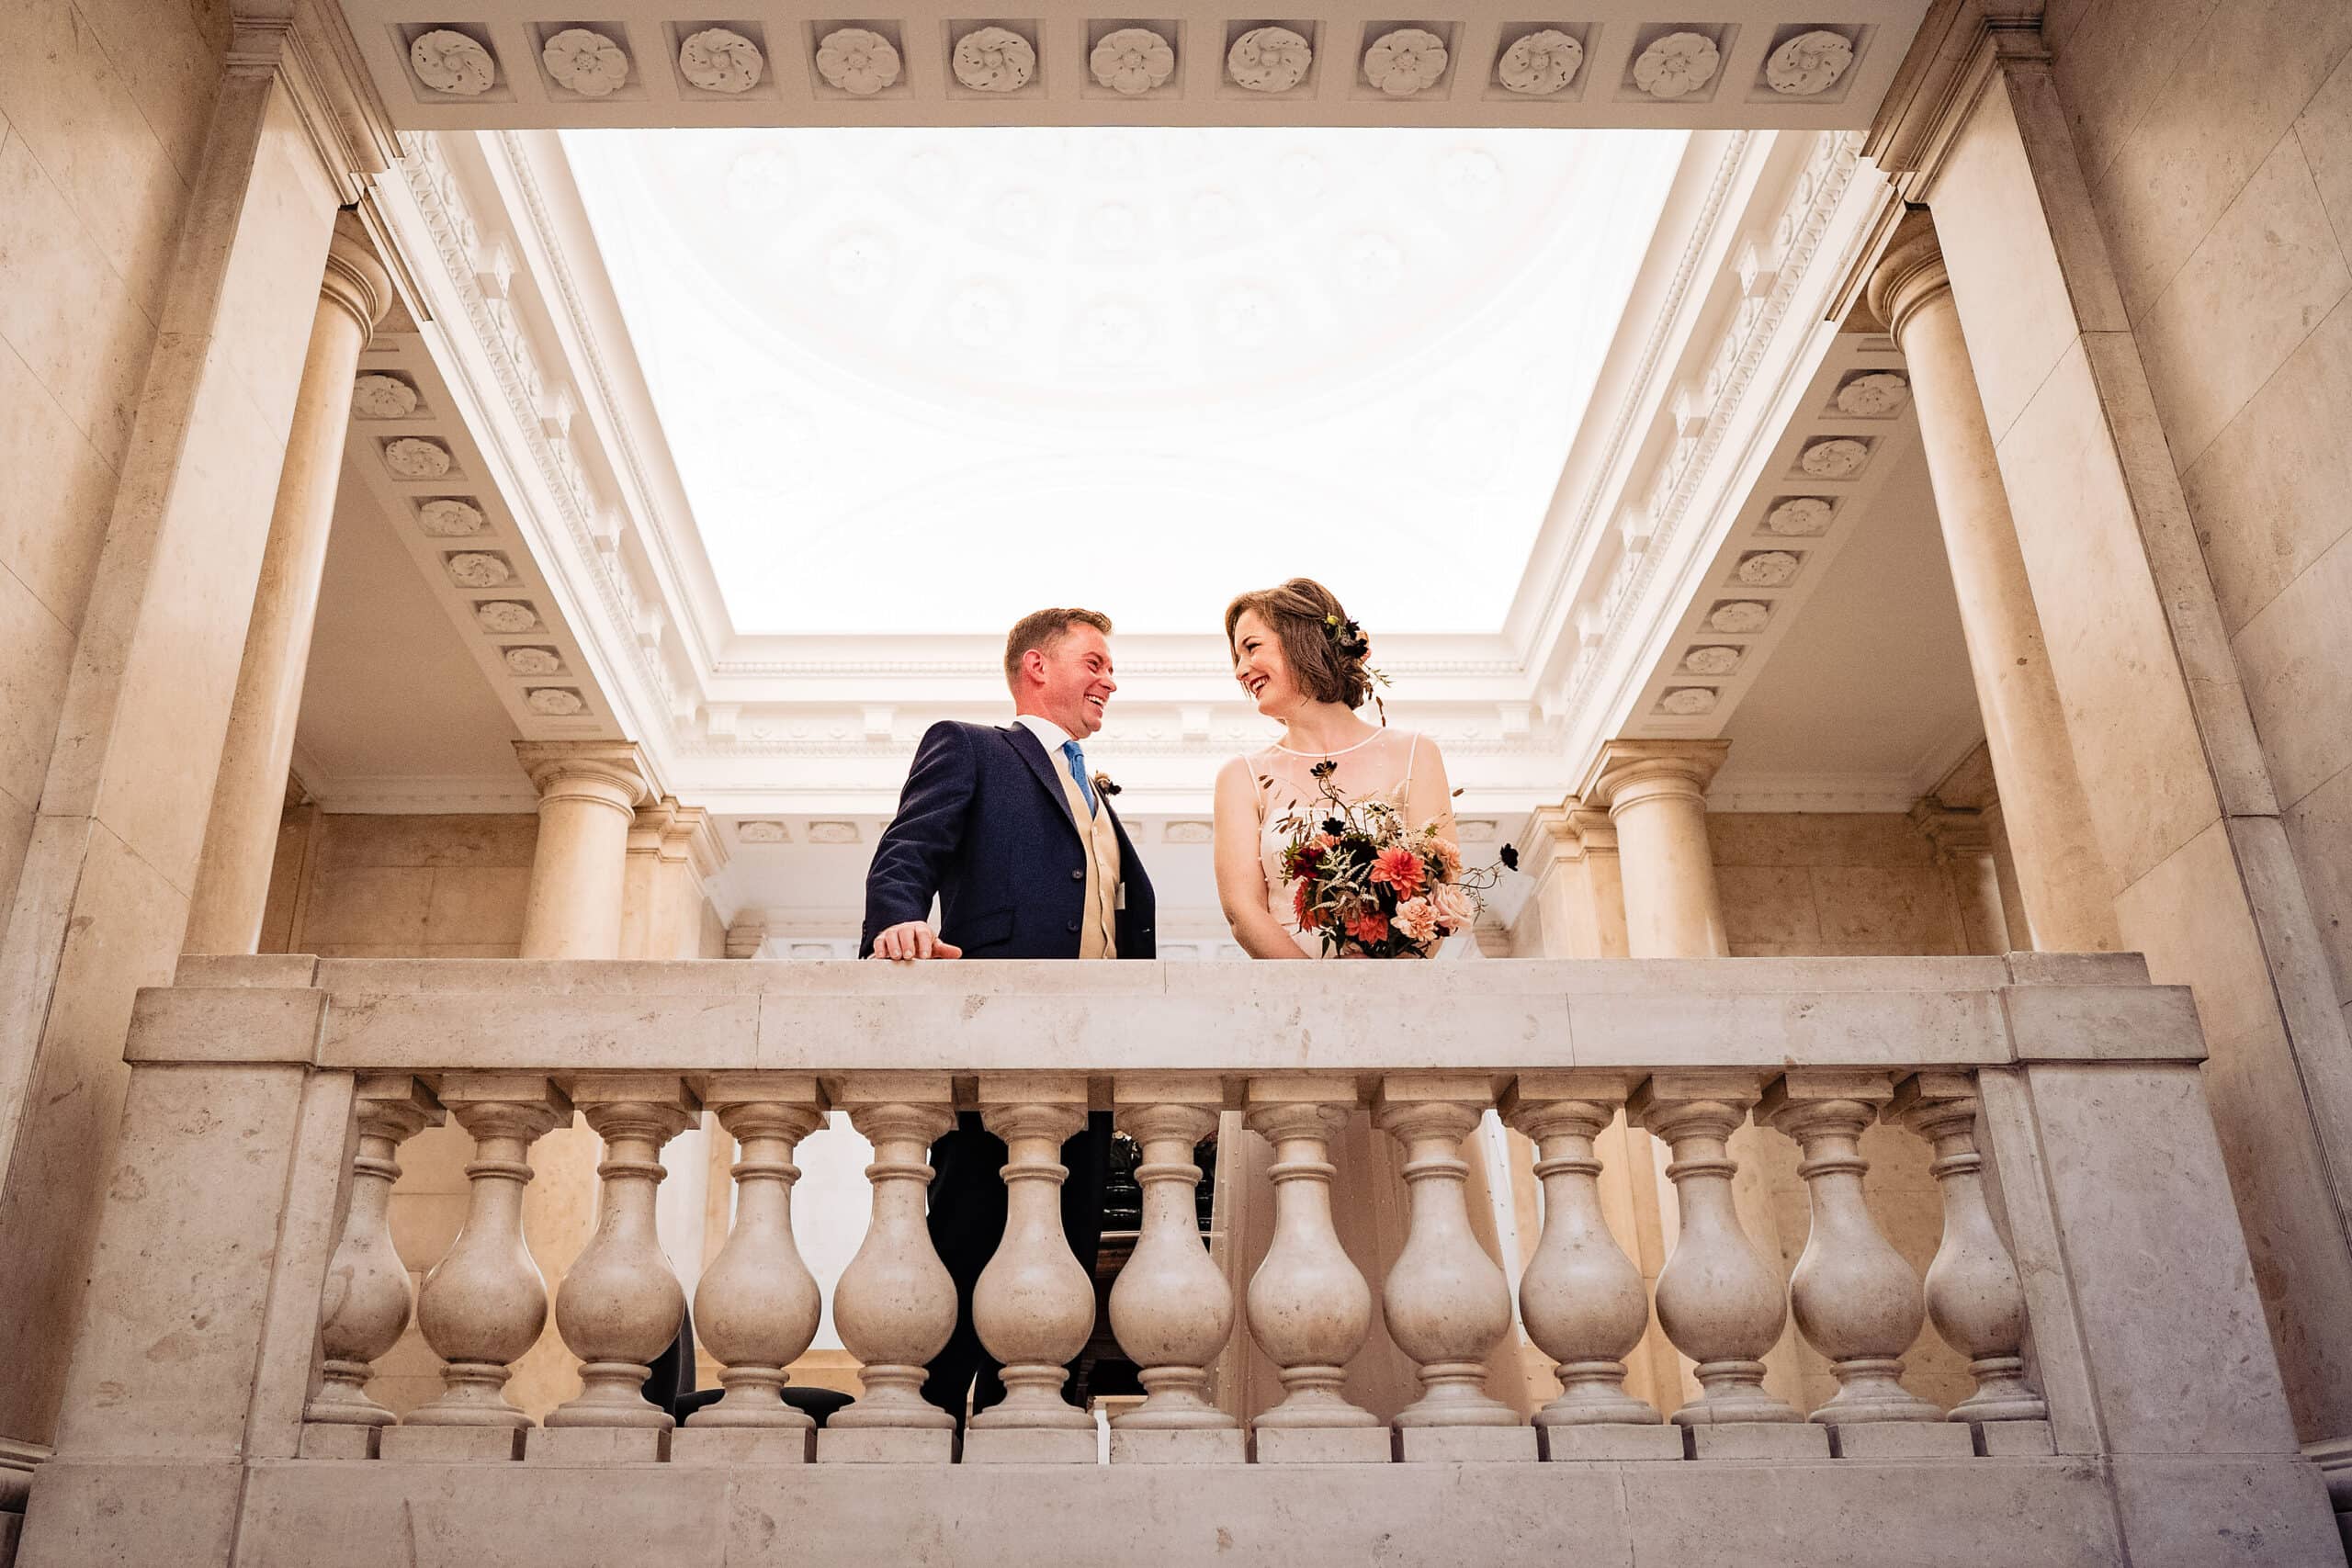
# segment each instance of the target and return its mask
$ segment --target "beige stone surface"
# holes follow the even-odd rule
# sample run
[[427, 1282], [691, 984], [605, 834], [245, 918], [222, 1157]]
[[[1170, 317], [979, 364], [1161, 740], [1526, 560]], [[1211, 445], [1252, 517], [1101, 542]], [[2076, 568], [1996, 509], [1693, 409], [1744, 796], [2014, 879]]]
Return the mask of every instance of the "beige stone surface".
[[2000, 1421], [1976, 1424], [1975, 1432], [1981, 1452], [1987, 1458], [2030, 1457], [2052, 1454], [2056, 1451], [2051, 1423], [2044, 1421]]
[[77, 626], [96, 568], [116, 476], [99, 453], [20, 356], [0, 352], [0, 462], [15, 478], [10, 504], [0, 515], [0, 564], [62, 625]]
[[2249, 702], [2281, 805], [2290, 806], [2352, 762], [2352, 536], [2339, 539], [2252, 617], [2233, 640]]
[[1874, 1422], [1829, 1426], [1835, 1457], [1849, 1461], [1932, 1460], [1964, 1461], [1974, 1455], [1973, 1439], [1967, 1423], [1923, 1421], [1907, 1422]]
[[1544, 1458], [1552, 1462], [1589, 1463], [1605, 1461], [1674, 1461], [1686, 1458], [1686, 1427], [1664, 1423], [1653, 1425], [1600, 1425], [1564, 1427], [1556, 1426], [1539, 1428]]
[[671, 1431], [650, 1427], [535, 1427], [523, 1429], [524, 1459], [526, 1463], [601, 1467], [659, 1463], [667, 1460]]
[[1726, 1424], [1699, 1424], [1689, 1427], [1691, 1459], [1698, 1461], [1800, 1461], [1830, 1456], [1830, 1438], [1826, 1427], [1805, 1422], [1770, 1423], [1745, 1422]]
[[2283, 820], [2313, 906], [2324, 913], [2318, 923], [2337, 1000], [2352, 1004], [2352, 769], [2346, 769], [2311, 790], [2283, 814]]
[[[2214, 12], [2219, 0], [2062, 0], [2046, 7], [2043, 33], [2055, 53], [2054, 72], [2084, 172], [2094, 180], [2105, 171], [2130, 133], [2150, 114], [2194, 36]], [[2134, 25], [2116, 26], [2117, 17], [2128, 9]]]
[[1239, 1464], [1247, 1461], [1247, 1435], [1238, 1427], [1218, 1429], [1198, 1428], [1115, 1428], [1112, 1429], [1109, 1458], [1112, 1464]]
[[1386, 1464], [1395, 1458], [1395, 1431], [1387, 1427], [1259, 1427], [1250, 1433], [1250, 1461], [1256, 1465]]
[[0, 569], [0, 792], [28, 807], [39, 800], [74, 649], [74, 631], [11, 572]]
[[1396, 1459], [1407, 1463], [1494, 1463], [1535, 1462], [1540, 1457], [1536, 1430], [1530, 1426], [1504, 1427], [1399, 1427], [1396, 1431]]
[[944, 1465], [949, 1461], [956, 1438], [950, 1428], [880, 1427], [857, 1428], [830, 1426], [817, 1432], [817, 1461], [820, 1463], [870, 1464], [874, 1463]]
[[2133, 1568], [2270, 1568], [2274, 1563], [2331, 1568], [2344, 1547], [2333, 1520], [2320, 1517], [2325, 1490], [2316, 1465], [2278, 1467], [2229, 1460], [2197, 1460], [2133, 1456], [2113, 1461], [2113, 1486]]
[[964, 1437], [961, 1462], [967, 1465], [1094, 1465], [1100, 1461], [1100, 1438], [1091, 1424], [1083, 1427], [1047, 1428], [1044, 1427], [968, 1429]]
[[2352, 51], [2347, 51], [2331, 76], [2296, 120], [2295, 132], [2314, 175], [2323, 202], [2340, 239], [2352, 220]]

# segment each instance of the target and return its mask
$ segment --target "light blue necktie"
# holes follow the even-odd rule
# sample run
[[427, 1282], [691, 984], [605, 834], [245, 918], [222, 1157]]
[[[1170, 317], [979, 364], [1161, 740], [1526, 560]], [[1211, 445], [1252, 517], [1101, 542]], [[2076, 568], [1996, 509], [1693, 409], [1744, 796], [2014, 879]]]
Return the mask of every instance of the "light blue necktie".
[[1098, 809], [1095, 795], [1085, 768], [1082, 751], [1078, 741], [1070, 739], [1065, 741], [1061, 748], [1069, 768], [1087, 805], [1090, 816]]

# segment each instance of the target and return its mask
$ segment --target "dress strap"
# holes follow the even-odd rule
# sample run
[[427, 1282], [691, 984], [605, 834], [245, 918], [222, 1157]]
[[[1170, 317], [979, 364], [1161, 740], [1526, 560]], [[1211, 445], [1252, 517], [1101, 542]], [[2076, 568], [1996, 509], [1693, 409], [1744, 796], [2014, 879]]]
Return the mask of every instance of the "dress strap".
[[1409, 802], [1410, 786], [1420, 738], [1417, 730], [1411, 733], [1408, 747], [1408, 763], [1404, 777], [1403, 794]]

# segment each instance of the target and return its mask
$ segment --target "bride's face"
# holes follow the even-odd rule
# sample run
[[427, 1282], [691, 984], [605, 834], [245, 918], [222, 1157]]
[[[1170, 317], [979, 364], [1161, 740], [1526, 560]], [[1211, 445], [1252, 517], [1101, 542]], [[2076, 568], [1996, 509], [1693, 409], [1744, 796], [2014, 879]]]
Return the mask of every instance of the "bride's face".
[[1236, 678], [1262, 715], [1278, 718], [1295, 710], [1300, 704], [1301, 693], [1287, 661], [1280, 638], [1255, 611], [1245, 611], [1235, 623], [1233, 648]]

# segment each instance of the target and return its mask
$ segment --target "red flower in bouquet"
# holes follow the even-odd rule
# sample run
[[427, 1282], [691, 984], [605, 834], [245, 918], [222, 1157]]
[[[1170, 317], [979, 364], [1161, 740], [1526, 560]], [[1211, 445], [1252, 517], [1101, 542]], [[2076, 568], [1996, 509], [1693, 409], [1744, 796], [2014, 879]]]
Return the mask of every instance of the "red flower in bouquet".
[[1373, 882], [1391, 886], [1400, 899], [1409, 898], [1419, 893], [1427, 884], [1427, 873], [1420, 856], [1414, 850], [1400, 845], [1381, 850], [1375, 858], [1368, 878]]
[[1306, 881], [1301, 880], [1296, 886], [1294, 901], [1295, 923], [1299, 930], [1306, 931], [1313, 929], [1316, 923], [1311, 916], [1309, 906], [1311, 888]]
[[1346, 932], [1357, 941], [1369, 945], [1385, 941], [1389, 933], [1389, 922], [1386, 917], [1374, 910], [1367, 910], [1349, 918], [1346, 922]]

